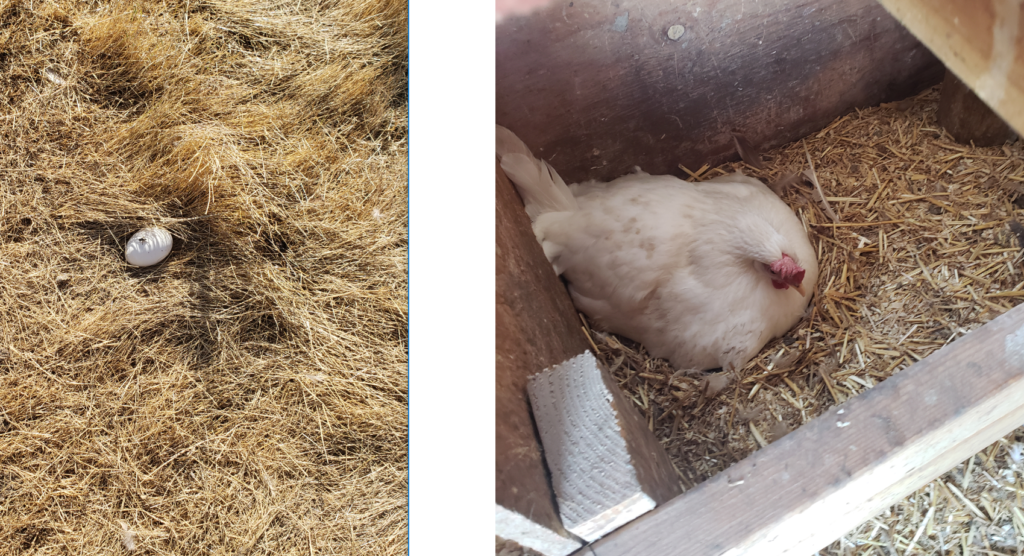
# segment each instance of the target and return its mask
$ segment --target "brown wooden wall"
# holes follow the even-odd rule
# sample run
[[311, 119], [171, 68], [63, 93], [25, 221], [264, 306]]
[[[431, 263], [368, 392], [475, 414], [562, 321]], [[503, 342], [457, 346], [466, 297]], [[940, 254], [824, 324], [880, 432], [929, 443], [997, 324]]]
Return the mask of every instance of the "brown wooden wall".
[[582, 353], [589, 347], [580, 321], [564, 286], [545, 257], [534, 235], [522, 201], [514, 187], [496, 162], [496, 361], [496, 503], [531, 519], [536, 523], [566, 537], [571, 536], [562, 526], [544, 462], [540, 442], [531, 416], [527, 388], [527, 377]]
[[940, 58], [955, 75], [1019, 133], [1024, 133], [1024, 10], [1019, 2], [1008, 0], [879, 0], [885, 7]]
[[[549, 160], [567, 182], [615, 178], [639, 164], [647, 172], [684, 175], [676, 166], [681, 163], [694, 171], [705, 162], [716, 164], [736, 157], [729, 131], [740, 130], [762, 150], [778, 146], [820, 130], [833, 119], [854, 109], [905, 98], [941, 81], [944, 66], [874, 0], [560, 0], [553, 0], [547, 7], [528, 16], [504, 19], [496, 28], [496, 122], [514, 131], [540, 156]], [[679, 40], [668, 39], [668, 29], [681, 24], [685, 30]]]

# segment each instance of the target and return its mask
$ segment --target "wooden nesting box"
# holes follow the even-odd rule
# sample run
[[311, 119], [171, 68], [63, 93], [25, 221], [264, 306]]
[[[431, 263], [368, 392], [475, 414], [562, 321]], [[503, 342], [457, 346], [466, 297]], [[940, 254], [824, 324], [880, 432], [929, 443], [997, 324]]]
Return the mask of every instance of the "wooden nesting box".
[[[643, 0], [596, 3], [583, 0], [555, 0], [529, 16], [508, 18], [497, 26], [497, 122], [516, 132], [538, 155], [550, 161], [567, 182], [614, 179], [637, 165], [649, 173], [684, 176], [687, 171], [737, 158], [730, 133], [739, 130], [763, 150], [812, 134], [834, 119], [857, 108], [903, 99], [941, 81], [947, 66], [1016, 131], [1024, 130], [1024, 26], [1018, 3], [1006, 1], [817, 0], [764, 2]], [[587, 555], [662, 554], [717, 555], [810, 554], [1024, 422], [1024, 310], [1018, 307], [865, 393], [837, 407], [702, 484], [582, 549]], [[498, 223], [498, 504], [518, 504], [516, 511], [568, 542], [580, 542], [561, 527], [528, 413], [524, 377], [580, 353], [587, 345], [561, 282], [539, 270], [530, 277], [515, 269], [543, 267], [543, 254], [519, 217], [515, 235], [510, 224], [522, 207], [518, 197], [501, 188], [504, 177], [499, 168]], [[509, 470], [528, 459], [529, 483]], [[507, 330], [535, 340], [529, 345], [508, 340]]]

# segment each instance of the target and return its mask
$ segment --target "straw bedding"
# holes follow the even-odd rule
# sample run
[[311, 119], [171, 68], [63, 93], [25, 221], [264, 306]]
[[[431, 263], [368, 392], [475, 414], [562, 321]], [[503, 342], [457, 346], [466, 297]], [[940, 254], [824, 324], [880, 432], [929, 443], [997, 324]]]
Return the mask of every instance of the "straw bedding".
[[[837, 224], [808, 184], [792, 186], [782, 196], [806, 223], [819, 256], [820, 276], [810, 314], [785, 336], [770, 344], [736, 376], [693, 377], [674, 373], [665, 361], [650, 358], [639, 344], [590, 330], [595, 346], [668, 451], [687, 490], [837, 404], [864, 391], [1017, 305], [1024, 297], [1019, 219], [1024, 220], [1024, 151], [1020, 142], [987, 148], [959, 145], [937, 124], [938, 87], [910, 99], [850, 113], [803, 140], [764, 154], [767, 170], [761, 172], [741, 163], [686, 171], [692, 178], [704, 179], [739, 170], [770, 183], [807, 167], [808, 152]], [[831, 545], [821, 554], [904, 554], [912, 549], [925, 554], [1019, 554], [1024, 545], [1024, 515], [1020, 514], [1024, 468], [1024, 429], [1020, 429]]]
[[[675, 373], [666, 361], [650, 358], [643, 347], [626, 339], [592, 330], [580, 315], [594, 347], [668, 451], [686, 491], [842, 401], [868, 389], [1024, 301], [1024, 276], [1021, 253], [1024, 215], [1024, 148], [1019, 141], [987, 149], [957, 144], [937, 123], [938, 87], [910, 99], [850, 113], [834, 121], [822, 131], [763, 155], [768, 169], [761, 172], [742, 163], [682, 170], [696, 181], [739, 170], [770, 183], [806, 168], [809, 153], [829, 205], [838, 218], [837, 225], [807, 184], [792, 186], [782, 195], [806, 224], [819, 255], [820, 277], [810, 314], [784, 337], [771, 343], [736, 376], [720, 374], [704, 377]], [[821, 555], [988, 554], [1023, 554], [1024, 546], [1024, 430], [1020, 428], [822, 550]], [[498, 538], [495, 551], [502, 554], [532, 554], [529, 550]]]
[[[0, 553], [9, 554], [320, 554], [403, 554], [406, 541], [406, 135], [406, 4], [392, 0], [286, 3], [271, 0], [95, 2], [0, 0]], [[122, 248], [134, 230], [161, 224], [175, 236], [171, 256], [155, 267], [126, 266]]]

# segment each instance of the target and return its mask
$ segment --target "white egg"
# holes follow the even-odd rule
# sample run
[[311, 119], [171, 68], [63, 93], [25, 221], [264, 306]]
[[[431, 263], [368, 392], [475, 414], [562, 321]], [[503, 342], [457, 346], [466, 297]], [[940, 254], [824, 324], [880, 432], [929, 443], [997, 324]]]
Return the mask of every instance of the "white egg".
[[126, 261], [131, 265], [143, 267], [154, 265], [165, 259], [171, 250], [173, 241], [171, 234], [165, 229], [160, 227], [149, 227], [136, 232], [129, 240], [126, 247]]

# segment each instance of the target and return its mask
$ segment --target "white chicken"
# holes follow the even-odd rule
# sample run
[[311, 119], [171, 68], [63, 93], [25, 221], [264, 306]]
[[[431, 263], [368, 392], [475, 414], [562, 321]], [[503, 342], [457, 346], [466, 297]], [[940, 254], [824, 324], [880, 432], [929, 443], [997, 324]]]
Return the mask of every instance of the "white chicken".
[[736, 173], [695, 184], [668, 175], [653, 176], [639, 170], [604, 184], [592, 181], [567, 187], [548, 162], [537, 159], [511, 131], [497, 125], [497, 151], [501, 165], [522, 196], [536, 236], [555, 271], [567, 279], [574, 304], [599, 327], [642, 343], [653, 356], [666, 359], [679, 370], [738, 369], [745, 365], [771, 339], [782, 335], [802, 318], [819, 274], [815, 254], [799, 219], [781, 199], [759, 180]]

